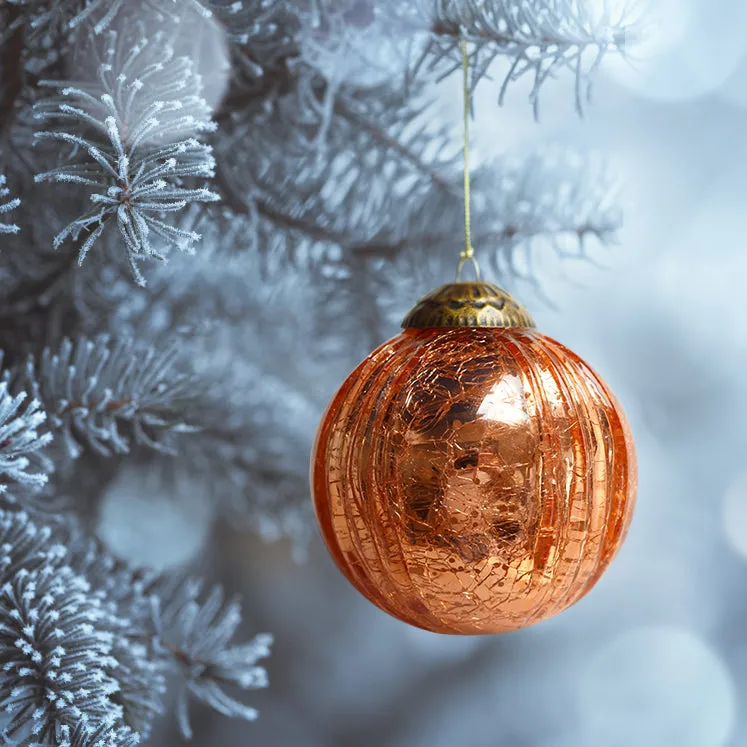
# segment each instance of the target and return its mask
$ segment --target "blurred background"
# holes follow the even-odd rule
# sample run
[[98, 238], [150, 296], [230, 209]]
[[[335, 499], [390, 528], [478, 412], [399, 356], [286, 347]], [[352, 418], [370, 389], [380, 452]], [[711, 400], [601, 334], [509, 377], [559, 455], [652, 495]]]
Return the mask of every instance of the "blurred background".
[[[253, 626], [275, 632], [277, 642], [268, 667], [272, 686], [254, 698], [262, 717], [249, 726], [204, 713], [202, 734], [223, 735], [224, 744], [295, 747], [737, 747], [747, 744], [747, 417], [747, 177], [747, 5], [736, 0], [673, 0], [652, 4], [656, 36], [630, 51], [630, 62], [607, 59], [596, 82], [594, 101], [580, 121], [573, 108], [572, 81], [550, 82], [543, 91], [537, 124], [526, 101], [528, 86], [518, 83], [498, 110], [496, 86], [484, 81], [476, 94], [474, 144], [478, 159], [554, 142], [603, 151], [618, 173], [625, 219], [619, 247], [593, 252], [594, 263], [561, 261], [550, 251], [537, 266], [545, 301], [529, 288], [513, 288], [531, 309], [541, 330], [565, 343], [592, 364], [610, 384], [626, 408], [637, 443], [640, 466], [639, 504], [626, 545], [596, 588], [570, 611], [530, 629], [500, 636], [460, 638], [430, 634], [399, 623], [363, 600], [338, 573], [315, 533], [306, 560], [296, 563], [286, 543], [260, 544], [250, 537], [232, 537], [228, 562], [239, 579]], [[442, 84], [442, 117], [456, 122], [460, 105], [458, 76]], [[330, 374], [319, 400], [330, 398], [342, 380]]]

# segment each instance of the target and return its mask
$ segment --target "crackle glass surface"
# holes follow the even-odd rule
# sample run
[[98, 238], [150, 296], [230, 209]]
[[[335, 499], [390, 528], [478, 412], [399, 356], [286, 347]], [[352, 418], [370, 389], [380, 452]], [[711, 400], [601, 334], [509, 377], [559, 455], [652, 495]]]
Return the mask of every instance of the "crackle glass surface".
[[434, 632], [465, 634], [498, 633], [525, 627], [567, 608], [591, 589], [617, 552], [627, 532], [635, 502], [636, 464], [632, 436], [619, 404], [599, 376], [575, 354], [535, 329], [408, 329], [377, 349], [349, 376], [329, 406], [318, 430], [312, 464], [312, 484], [316, 511], [325, 541], [336, 563], [352, 584], [372, 602], [401, 620]]

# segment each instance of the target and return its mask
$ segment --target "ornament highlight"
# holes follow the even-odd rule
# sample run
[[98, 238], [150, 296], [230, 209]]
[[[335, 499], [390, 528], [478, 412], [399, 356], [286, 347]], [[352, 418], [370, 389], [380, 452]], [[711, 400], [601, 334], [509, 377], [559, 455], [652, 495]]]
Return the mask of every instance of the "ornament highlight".
[[405, 319], [403, 332], [377, 349], [351, 373], [330, 404], [318, 429], [312, 460], [312, 490], [320, 529], [335, 563], [352, 584], [375, 605], [403, 621], [434, 632], [461, 634], [501, 633], [531, 625], [571, 606], [592, 588], [619, 549], [632, 518], [637, 480], [633, 439], [620, 405], [599, 376], [573, 352], [536, 330], [528, 312], [506, 292], [487, 282], [456, 283], [441, 287], [422, 299]]

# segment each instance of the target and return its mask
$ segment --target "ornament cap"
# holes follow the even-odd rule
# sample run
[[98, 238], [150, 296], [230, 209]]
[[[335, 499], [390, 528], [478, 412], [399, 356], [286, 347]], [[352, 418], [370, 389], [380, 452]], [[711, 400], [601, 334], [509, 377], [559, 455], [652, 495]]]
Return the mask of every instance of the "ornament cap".
[[532, 328], [536, 326], [533, 319], [525, 307], [506, 291], [492, 283], [479, 281], [446, 284], [432, 291], [422, 298], [407, 315], [401, 325], [404, 329], [415, 328], [470, 327], [491, 328]]

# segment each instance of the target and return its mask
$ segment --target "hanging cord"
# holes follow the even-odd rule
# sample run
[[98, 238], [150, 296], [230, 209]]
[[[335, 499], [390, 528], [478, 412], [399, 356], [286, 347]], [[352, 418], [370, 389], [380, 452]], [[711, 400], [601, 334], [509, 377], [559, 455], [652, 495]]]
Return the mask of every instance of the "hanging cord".
[[469, 129], [470, 107], [469, 65], [466, 39], [462, 36], [461, 42], [463, 77], [464, 117], [464, 187], [465, 245], [463, 251], [461, 252], [456, 274], [456, 280], [460, 283], [463, 266], [469, 262], [473, 265], [477, 280], [480, 280], [480, 268], [474, 256], [474, 249], [471, 242], [471, 220], [469, 154]]

